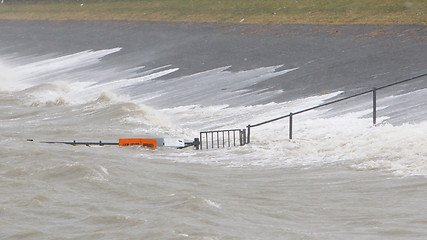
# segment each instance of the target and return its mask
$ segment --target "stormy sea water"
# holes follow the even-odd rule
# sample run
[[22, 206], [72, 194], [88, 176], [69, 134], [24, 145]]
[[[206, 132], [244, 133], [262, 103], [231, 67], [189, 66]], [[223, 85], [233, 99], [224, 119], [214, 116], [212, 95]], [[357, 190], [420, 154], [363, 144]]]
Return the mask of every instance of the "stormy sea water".
[[244, 146], [197, 150], [193, 149], [94, 146], [90, 147], [40, 143], [40, 141], [92, 141], [117, 142], [119, 138], [144, 137], [174, 137], [192, 141], [200, 131], [241, 128], [340, 98], [422, 74], [427, 71], [427, 31], [425, 26], [332, 26], [288, 25], [282, 26], [135, 22], [96, 22], [0, 21], [0, 239], [425, 239], [427, 232], [427, 77], [422, 78], [377, 91], [377, 125], [372, 127], [372, 95], [366, 95], [294, 116], [293, 139], [288, 140], [288, 119], [251, 129], [251, 143]]

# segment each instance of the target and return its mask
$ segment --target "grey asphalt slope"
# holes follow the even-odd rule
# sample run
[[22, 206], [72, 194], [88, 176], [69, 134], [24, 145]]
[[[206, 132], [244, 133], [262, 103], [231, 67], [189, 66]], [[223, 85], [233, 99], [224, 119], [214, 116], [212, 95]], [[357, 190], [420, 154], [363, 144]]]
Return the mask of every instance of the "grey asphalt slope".
[[[225, 66], [231, 66], [230, 71], [236, 71], [283, 64], [284, 69], [299, 67], [298, 70], [258, 83], [250, 88], [257, 89], [284, 89], [284, 94], [275, 101], [285, 101], [320, 93], [343, 90], [349, 93], [386, 84], [427, 72], [427, 27], [410, 25], [388, 26], [360, 25], [341, 25], [335, 26], [313, 25], [262, 25], [199, 23], [132, 22], [118, 21], [30, 21], [0, 20], [0, 53], [23, 56], [51, 54], [68, 54], [90, 49], [94, 50], [121, 47], [122, 51], [104, 59], [110, 65], [145, 66], [151, 69], [169, 64], [181, 70], [170, 75], [165, 78], [181, 76]], [[413, 88], [421, 87], [424, 82], [411, 84]]]

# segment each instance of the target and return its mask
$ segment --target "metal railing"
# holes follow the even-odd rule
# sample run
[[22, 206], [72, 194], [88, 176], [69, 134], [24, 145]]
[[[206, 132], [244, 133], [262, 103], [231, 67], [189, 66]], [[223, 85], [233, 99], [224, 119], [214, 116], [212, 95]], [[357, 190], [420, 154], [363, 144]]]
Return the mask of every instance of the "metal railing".
[[213, 148], [223, 148], [227, 147], [236, 146], [236, 141], [239, 146], [245, 145], [247, 141], [246, 138], [246, 129], [230, 129], [226, 130], [222, 130], [204, 131], [200, 132], [200, 151], [205, 147], [206, 149]]
[[349, 96], [338, 99], [305, 109], [274, 118], [266, 121], [255, 124], [251, 124], [247, 125], [246, 129], [236, 129], [222, 130], [204, 131], [200, 132], [200, 150], [204, 147], [207, 149], [212, 148], [223, 148], [227, 147], [236, 146], [236, 133], [237, 137], [238, 145], [242, 146], [246, 144], [250, 143], [251, 135], [251, 129], [256, 127], [280, 120], [282, 119], [289, 118], [289, 139], [293, 139], [293, 116], [333, 104], [354, 98], [364, 95], [372, 93], [372, 113], [373, 125], [376, 125], [377, 111], [377, 91], [386, 88], [424, 77], [427, 76], [427, 73], [425, 73], [420, 75], [410, 78], [365, 91]]
[[292, 112], [288, 114], [272, 119], [259, 123], [251, 125], [247, 125], [247, 131], [248, 135], [247, 139], [247, 143], [250, 143], [251, 128], [256, 127], [289, 117], [289, 139], [292, 139], [293, 135], [293, 116], [296, 115], [313, 110], [326, 106], [347, 100], [360, 96], [372, 93], [372, 106], [373, 112], [372, 110], [373, 125], [376, 125], [377, 107], [377, 91], [386, 88], [396, 85], [400, 84], [427, 76], [427, 73], [425, 73], [420, 75], [410, 78], [396, 82], [369, 90], [356, 94], [346, 97], [338, 99], [322, 104], [312, 107], [295, 112]]

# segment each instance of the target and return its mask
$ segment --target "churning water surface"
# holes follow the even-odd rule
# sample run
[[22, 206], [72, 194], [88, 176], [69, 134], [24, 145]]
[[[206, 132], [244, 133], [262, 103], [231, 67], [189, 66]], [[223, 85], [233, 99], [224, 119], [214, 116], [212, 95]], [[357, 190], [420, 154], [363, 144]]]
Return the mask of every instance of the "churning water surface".
[[204, 150], [161, 148], [155, 150], [138, 147], [96, 146], [92, 147], [42, 144], [38, 141], [100, 140], [114, 142], [127, 137], [177, 137], [192, 140], [202, 130], [240, 128], [326, 102], [346, 94], [344, 90], [336, 88], [307, 96], [303, 95], [283, 100], [283, 94], [290, 89], [269, 88], [261, 84], [271, 79], [285, 78], [291, 74], [305, 71], [304, 66], [288, 66], [284, 63], [234, 69], [230, 64], [190, 72], [172, 63], [151, 67], [136, 65], [133, 61], [118, 63], [113, 60], [127, 49], [120, 46], [96, 50], [83, 50], [65, 54], [59, 53], [22, 55], [19, 50], [6, 49], [0, 57], [0, 216], [0, 238], [5, 239], [424, 239], [427, 234], [427, 180], [427, 119], [425, 78], [378, 94], [378, 125], [372, 127], [370, 96], [308, 112], [294, 117], [293, 140], [288, 140], [288, 123], [286, 119], [251, 129], [251, 143], [246, 146]]

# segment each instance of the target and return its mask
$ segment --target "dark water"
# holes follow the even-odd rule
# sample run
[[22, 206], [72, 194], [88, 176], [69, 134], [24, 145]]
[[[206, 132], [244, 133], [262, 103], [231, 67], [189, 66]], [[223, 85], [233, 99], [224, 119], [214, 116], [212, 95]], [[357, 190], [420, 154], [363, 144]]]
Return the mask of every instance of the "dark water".
[[422, 26], [279, 26], [167, 23], [131, 22], [46, 22], [0, 21], [0, 238], [5, 239], [424, 239], [427, 234], [426, 208], [427, 142], [426, 77], [378, 92], [378, 127], [372, 127], [370, 95], [294, 117], [294, 140], [287, 140], [288, 124], [286, 120], [253, 129], [251, 144], [241, 147], [198, 151], [191, 149], [159, 148], [155, 150], [136, 147], [96, 146], [92, 147], [40, 144], [40, 140], [70, 141], [74, 140], [114, 141], [128, 137], [176, 137], [191, 140], [202, 130], [238, 128], [319, 104], [332, 99], [424, 73], [426, 69], [426, 28]]

